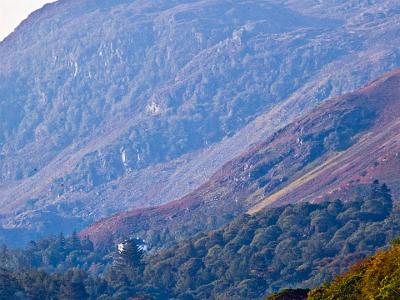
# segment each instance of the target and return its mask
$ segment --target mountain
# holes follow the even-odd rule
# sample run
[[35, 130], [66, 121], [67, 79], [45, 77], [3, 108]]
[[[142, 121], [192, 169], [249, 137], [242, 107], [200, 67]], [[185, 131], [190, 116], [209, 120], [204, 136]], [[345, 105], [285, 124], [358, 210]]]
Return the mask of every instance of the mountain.
[[259, 1], [251, 0], [229, 1], [211, 0], [137, 1], [59, 0], [35, 12], [0, 44], [0, 174], [1, 224], [6, 238], [19, 231], [21, 239], [61, 231], [69, 232], [106, 216], [136, 207], [153, 206], [177, 199], [193, 191], [207, 181], [214, 172], [231, 159], [327, 98], [355, 89], [381, 74], [400, 65], [399, 3], [390, 0], [364, 3], [356, 1], [320, 3], [315, 1]]
[[377, 179], [388, 184], [397, 200], [399, 195], [400, 143], [400, 68], [372, 82], [362, 89], [325, 102], [311, 112], [280, 130], [252, 149], [229, 162], [214, 174], [209, 181], [195, 191], [180, 199], [162, 206], [144, 209], [137, 209], [104, 219], [83, 230], [82, 236], [89, 236], [96, 244], [101, 245], [131, 235], [139, 235], [156, 245], [164, 245], [202, 231], [215, 229], [233, 218], [240, 213], [247, 211], [252, 214], [265, 208], [303, 201], [319, 202], [326, 199], [339, 197], [344, 200], [353, 197], [353, 192], [358, 188]]

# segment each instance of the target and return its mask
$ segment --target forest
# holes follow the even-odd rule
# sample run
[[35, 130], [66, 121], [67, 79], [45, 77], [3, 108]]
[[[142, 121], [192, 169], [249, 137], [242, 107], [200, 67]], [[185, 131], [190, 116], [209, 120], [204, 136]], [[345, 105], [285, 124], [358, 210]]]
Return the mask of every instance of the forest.
[[338, 200], [316, 204], [301, 203], [265, 210], [253, 215], [242, 215], [221, 229], [201, 234], [172, 246], [164, 248], [153, 247], [138, 237], [129, 237], [117, 245], [96, 249], [88, 238], [80, 239], [76, 233], [68, 237], [61, 235], [32, 242], [23, 249], [10, 249], [3, 245], [0, 254], [1, 268], [0, 283], [0, 299], [126, 299], [133, 297], [140, 299], [262, 299], [269, 294], [284, 288], [312, 288], [333, 279], [335, 275], [347, 271], [350, 265], [375, 253], [377, 249], [385, 249], [397, 235], [400, 227], [400, 207], [394, 202], [387, 186], [376, 181], [369, 186], [357, 192], [352, 201], [344, 202]]

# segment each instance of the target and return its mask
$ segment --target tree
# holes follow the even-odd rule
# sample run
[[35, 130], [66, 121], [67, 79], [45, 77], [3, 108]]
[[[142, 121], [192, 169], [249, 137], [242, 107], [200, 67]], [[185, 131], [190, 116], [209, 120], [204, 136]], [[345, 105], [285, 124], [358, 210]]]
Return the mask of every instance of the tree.
[[86, 251], [92, 252], [94, 250], [94, 246], [92, 242], [87, 235], [81, 242], [81, 246], [83, 250], [88, 250]]
[[6, 245], [2, 245], [0, 251], [0, 263], [1, 267], [5, 268], [8, 264], [10, 257], [7, 246]]
[[60, 250], [60, 251], [64, 251], [65, 250], [66, 242], [65, 235], [64, 237], [63, 233], [60, 233], [58, 237], [57, 236], [57, 241], [56, 243]]
[[60, 291], [60, 299], [70, 300], [73, 299], [79, 299], [81, 300], [88, 299], [89, 296], [85, 288], [85, 284], [86, 274], [82, 270], [78, 269], [71, 269], [66, 275], [61, 286]]
[[13, 275], [6, 270], [2, 269], [0, 269], [0, 299], [12, 299], [16, 298], [14, 297], [18, 290], [19, 290], [19, 286], [16, 279], [15, 279]]
[[309, 290], [307, 289], [285, 289], [278, 293], [275, 293], [269, 296], [266, 300], [289, 300], [287, 299], [294, 300], [303, 300], [307, 299], [307, 294], [308, 296]]
[[69, 240], [69, 245], [72, 251], [77, 250], [81, 250], [81, 243], [77, 233], [75, 229], [72, 234], [70, 239]]
[[138, 275], [143, 272], [143, 267], [144, 245], [143, 241], [137, 238], [128, 239], [121, 243], [117, 245], [116, 257], [114, 261], [114, 269], [121, 275], [127, 276], [130, 280], [137, 279]]

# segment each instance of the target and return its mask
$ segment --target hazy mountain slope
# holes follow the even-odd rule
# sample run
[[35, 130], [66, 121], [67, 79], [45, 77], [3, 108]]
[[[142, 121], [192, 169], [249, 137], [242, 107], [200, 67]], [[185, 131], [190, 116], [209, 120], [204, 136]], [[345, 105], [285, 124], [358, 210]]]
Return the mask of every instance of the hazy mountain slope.
[[399, 194], [399, 181], [398, 172], [400, 168], [399, 156], [400, 150], [399, 138], [400, 102], [400, 70], [396, 70], [382, 77], [360, 90], [326, 102], [305, 116], [297, 120], [266, 139], [263, 143], [226, 164], [205, 184], [197, 190], [181, 199], [159, 207], [147, 209], [138, 209], [103, 220], [86, 229], [81, 235], [89, 235], [98, 244], [132, 234], [140, 234], [155, 243], [163, 244], [192, 234], [199, 231], [215, 228], [230, 219], [239, 212], [249, 209], [253, 213], [267, 206], [276, 205], [306, 200], [315, 201], [330, 197], [335, 191], [350, 189], [377, 179], [387, 181], [397, 198]]
[[341, 10], [343, 2], [294, 4], [275, 1], [86, 1], [63, 0], [47, 6], [31, 15], [16, 31], [0, 44], [0, 195], [3, 227], [39, 230], [61, 230], [57, 226], [65, 220], [77, 226], [128, 208], [166, 202], [187, 194], [206, 181], [213, 172], [251, 145], [328, 97], [356, 88], [382, 73], [400, 64], [397, 3], [392, 1], [364, 4], [348, 0], [351, 9]]

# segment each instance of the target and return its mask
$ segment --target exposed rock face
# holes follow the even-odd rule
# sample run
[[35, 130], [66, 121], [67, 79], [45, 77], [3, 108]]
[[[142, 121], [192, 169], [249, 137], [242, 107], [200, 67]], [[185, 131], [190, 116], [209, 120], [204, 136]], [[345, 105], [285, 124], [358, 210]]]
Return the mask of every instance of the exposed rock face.
[[357, 1], [331, 1], [327, 3], [288, 1], [129, 1], [61, 0], [34, 13], [12, 34], [0, 44], [0, 191], [2, 223], [5, 228], [29, 229], [41, 233], [63, 230], [58, 224], [68, 221], [68, 228], [79, 227], [107, 215], [130, 208], [165, 203], [193, 191], [203, 183], [222, 165], [254, 144], [327, 98], [356, 88], [400, 63], [399, 3], [389, 0], [361, 4]]

